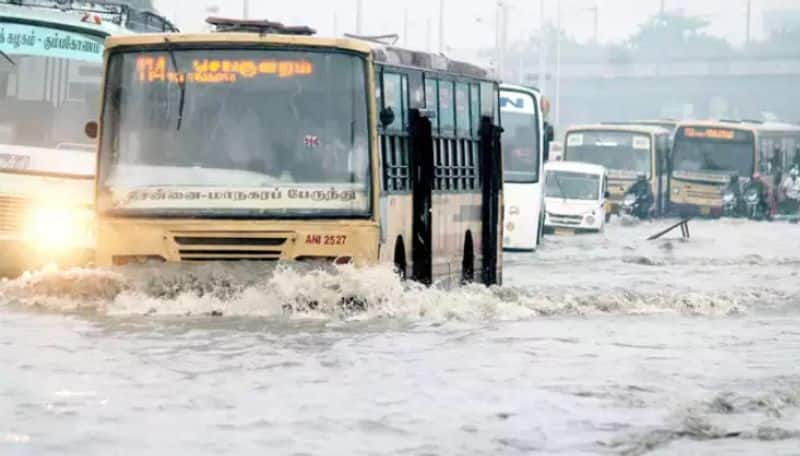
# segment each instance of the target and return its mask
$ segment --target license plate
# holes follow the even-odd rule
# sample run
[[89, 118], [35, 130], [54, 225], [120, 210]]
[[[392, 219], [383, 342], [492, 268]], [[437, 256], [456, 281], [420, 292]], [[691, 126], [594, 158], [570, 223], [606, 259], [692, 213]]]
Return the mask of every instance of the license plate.
[[575, 231], [574, 229], [564, 228], [558, 228], [556, 229], [555, 230], [555, 234], [561, 236], [570, 236], [575, 235]]
[[30, 169], [30, 157], [21, 155], [11, 154], [0, 154], [0, 169], [25, 170]]
[[708, 216], [706, 215], [710, 215], [711, 211], [711, 208], [707, 206], [703, 206], [705, 207], [701, 207], [701, 215]]

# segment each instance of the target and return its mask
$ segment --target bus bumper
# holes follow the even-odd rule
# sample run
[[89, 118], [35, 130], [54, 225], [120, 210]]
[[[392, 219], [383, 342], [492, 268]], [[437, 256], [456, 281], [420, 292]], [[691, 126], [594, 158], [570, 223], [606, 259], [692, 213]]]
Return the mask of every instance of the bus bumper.
[[25, 272], [40, 269], [48, 265], [54, 264], [63, 268], [90, 266], [94, 259], [94, 249], [83, 246], [72, 246], [54, 249], [46, 249], [29, 241], [14, 239], [0, 239], [0, 277], [15, 277]]
[[246, 221], [105, 219], [98, 224], [97, 264], [102, 267], [115, 266], [153, 261], [195, 263], [241, 261], [324, 261], [351, 263], [359, 265], [374, 264], [379, 260], [379, 232], [377, 223], [365, 220], [353, 221]]

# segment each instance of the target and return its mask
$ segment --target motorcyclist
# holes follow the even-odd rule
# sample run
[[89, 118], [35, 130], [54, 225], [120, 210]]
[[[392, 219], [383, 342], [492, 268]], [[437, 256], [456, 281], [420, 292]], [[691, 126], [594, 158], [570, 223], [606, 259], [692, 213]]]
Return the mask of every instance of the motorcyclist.
[[[747, 185], [745, 191], [745, 197], [753, 190], [755, 190], [759, 196], [758, 208], [758, 212], [762, 214], [768, 218], [770, 216], [769, 195], [769, 191], [767, 186], [764, 182], [762, 175], [759, 173], [754, 173], [751, 180]], [[749, 214], [750, 217], [756, 217], [756, 214]]]
[[654, 196], [649, 182], [645, 174], [639, 174], [635, 183], [630, 187], [626, 193], [635, 195], [637, 197], [639, 205], [636, 211], [633, 215], [640, 218], [647, 218], [650, 214], [650, 210], [654, 200]]
[[779, 211], [783, 213], [793, 213], [797, 212], [800, 205], [800, 167], [796, 166], [793, 166], [788, 175], [780, 185], [780, 192], [782, 199], [781, 203], [779, 205]]
[[729, 202], [725, 202], [728, 213], [725, 215], [732, 216], [738, 216], [741, 210], [741, 204], [742, 198], [740, 181], [737, 173], [730, 176], [729, 182], [725, 190], [725, 194], [730, 193], [734, 198]]

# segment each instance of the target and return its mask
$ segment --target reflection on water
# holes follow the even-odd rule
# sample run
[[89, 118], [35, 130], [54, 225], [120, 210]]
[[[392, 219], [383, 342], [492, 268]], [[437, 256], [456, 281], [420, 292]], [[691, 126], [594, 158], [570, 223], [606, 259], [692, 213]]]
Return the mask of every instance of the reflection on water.
[[156, 454], [263, 454], [266, 447], [276, 454], [743, 454], [795, 454], [800, 444], [800, 385], [798, 312], [800, 254], [792, 249], [798, 226], [722, 221], [692, 223], [692, 241], [644, 242], [661, 224], [610, 225], [605, 234], [549, 239], [539, 253], [506, 255], [505, 287], [491, 288], [426, 289], [397, 280], [389, 269], [325, 269], [309, 266], [145, 267], [104, 271], [45, 271], [0, 284], [0, 447], [2, 454], [106, 454], [113, 452]]

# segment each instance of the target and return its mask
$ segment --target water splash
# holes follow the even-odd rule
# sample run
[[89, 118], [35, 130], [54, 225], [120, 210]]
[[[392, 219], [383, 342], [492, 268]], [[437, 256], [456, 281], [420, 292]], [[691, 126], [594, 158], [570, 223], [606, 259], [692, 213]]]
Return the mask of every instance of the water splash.
[[0, 284], [0, 301], [23, 307], [61, 312], [95, 312], [107, 315], [147, 315], [180, 316], [192, 315], [309, 318], [356, 320], [391, 318], [409, 320], [515, 320], [543, 317], [607, 314], [623, 315], [665, 313], [724, 316], [743, 312], [756, 303], [789, 301], [792, 297], [770, 288], [705, 291], [681, 289], [662, 289], [640, 290], [624, 287], [489, 287], [474, 284], [454, 288], [428, 287], [400, 280], [389, 267], [356, 268], [352, 266], [330, 267], [296, 264], [265, 265], [255, 264], [232, 265], [164, 265], [105, 270], [80, 269], [61, 271], [52, 269], [27, 274], [20, 278]]

